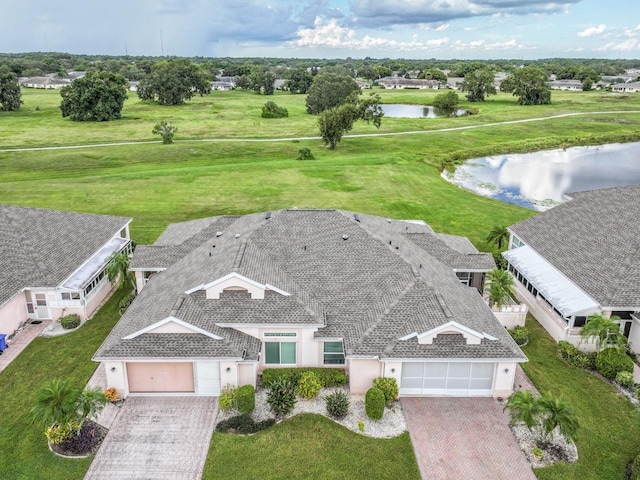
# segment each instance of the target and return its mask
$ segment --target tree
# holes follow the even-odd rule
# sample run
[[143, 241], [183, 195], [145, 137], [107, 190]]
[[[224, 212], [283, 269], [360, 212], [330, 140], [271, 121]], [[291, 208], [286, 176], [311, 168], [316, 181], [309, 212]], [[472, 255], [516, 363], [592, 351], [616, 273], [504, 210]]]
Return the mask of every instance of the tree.
[[507, 245], [506, 244], [509, 240], [510, 234], [505, 226], [494, 226], [486, 238], [485, 241], [491, 244], [497, 245], [498, 249], [502, 248], [503, 244]]
[[292, 94], [306, 94], [313, 81], [313, 77], [310, 72], [303, 68], [296, 68], [289, 71], [287, 77], [286, 86]]
[[496, 306], [500, 307], [516, 296], [514, 290], [515, 284], [514, 279], [510, 272], [500, 269], [493, 269], [487, 273], [487, 283], [485, 289], [488, 295], [489, 302], [491, 306]]
[[442, 70], [435, 68], [432, 68], [422, 71], [418, 77], [419, 79], [436, 80], [446, 85], [447, 80], [447, 76]]
[[458, 106], [459, 102], [459, 96], [453, 91], [450, 90], [445, 93], [442, 93], [435, 96], [433, 103], [435, 109], [448, 116], [453, 114]]
[[210, 82], [209, 75], [202, 71], [197, 66], [187, 59], [175, 59], [156, 63], [152, 68], [151, 73], [140, 81], [137, 92], [140, 99], [157, 101], [160, 105], [175, 105], [182, 104], [193, 97], [196, 92], [202, 95], [210, 91]]
[[561, 435], [568, 440], [573, 440], [579, 428], [579, 423], [576, 415], [573, 409], [567, 402], [560, 398], [549, 396], [545, 396], [540, 399], [540, 404], [542, 412], [542, 427], [546, 435], [550, 435], [554, 430], [557, 427]]
[[0, 110], [5, 111], [15, 111], [19, 110], [21, 104], [23, 103], [21, 99], [21, 91], [17, 75], [6, 66], [2, 65], [0, 68]]
[[72, 422], [76, 415], [76, 401], [79, 395], [79, 391], [70, 387], [68, 381], [64, 380], [51, 380], [37, 395], [35, 404], [32, 408], [31, 413], [34, 423], [41, 423], [46, 426], [58, 425], [59, 426], [67, 426]]
[[534, 397], [530, 390], [520, 390], [513, 393], [508, 399], [503, 410], [509, 408], [510, 420], [512, 424], [519, 422], [523, 422], [529, 430], [539, 424], [540, 416], [542, 412], [542, 406], [540, 397]]
[[376, 79], [381, 79], [379, 78], [387, 77], [393, 75], [393, 71], [389, 67], [381, 65], [375, 65], [374, 68]]
[[342, 105], [350, 94], [360, 92], [360, 88], [353, 78], [345, 76], [339, 76], [335, 74], [322, 73], [315, 77], [311, 86], [308, 91], [308, 95], [306, 101], [307, 113], [314, 114], [318, 114], [325, 110]]
[[170, 123], [163, 120], [154, 126], [152, 133], [161, 136], [163, 144], [169, 144], [173, 143], [173, 138], [178, 129], [178, 128]]
[[377, 76], [375, 68], [369, 65], [365, 65], [361, 67], [357, 70], [357, 75], [362, 78], [373, 81], [377, 78]]
[[249, 77], [250, 87], [255, 93], [260, 94], [269, 95], [273, 95], [274, 91], [275, 76], [268, 70], [260, 68], [255, 68]]
[[334, 150], [344, 134], [352, 129], [354, 121], [362, 120], [368, 123], [372, 122], [378, 129], [381, 124], [381, 120], [384, 114], [380, 105], [380, 96], [376, 94], [372, 93], [367, 97], [362, 98], [354, 92], [345, 99], [345, 103], [337, 107], [325, 110], [320, 115], [318, 122], [321, 135], [325, 143], [332, 150]]
[[603, 348], [613, 347], [622, 348], [626, 345], [626, 339], [620, 331], [619, 317], [615, 316], [608, 318], [600, 314], [589, 316], [585, 324], [582, 328], [580, 333], [583, 340], [594, 340], [598, 352]]
[[130, 285], [135, 288], [135, 285], [131, 279], [128, 270], [130, 262], [129, 256], [123, 252], [114, 252], [110, 258], [105, 271], [109, 280], [112, 284], [118, 282], [120, 288], [124, 288], [126, 281], [129, 281]]
[[583, 81], [583, 85], [582, 90], [585, 91], [591, 91], [593, 86], [593, 81], [590, 79], [588, 78]]
[[108, 121], [121, 118], [121, 114], [124, 102], [127, 98], [128, 82], [123, 76], [115, 73], [104, 71], [87, 72], [84, 77], [76, 79], [69, 85], [61, 89], [62, 101], [60, 107], [63, 117], [68, 117], [73, 121]]
[[496, 94], [496, 89], [493, 83], [494, 79], [494, 75], [492, 71], [487, 69], [480, 69], [466, 74], [462, 83], [461, 88], [462, 91], [468, 92], [466, 96], [467, 100], [471, 102], [484, 102], [486, 97], [493, 94]]
[[544, 70], [537, 67], [529, 66], [517, 70], [509, 76], [501, 83], [500, 90], [504, 92], [511, 93], [518, 98], [518, 104], [523, 105], [538, 105], [551, 103], [551, 92], [547, 82], [547, 76]]
[[78, 419], [78, 430], [79, 432], [83, 425], [87, 420], [94, 420], [107, 403], [107, 396], [98, 388], [87, 388], [78, 395], [75, 402], [76, 412]]

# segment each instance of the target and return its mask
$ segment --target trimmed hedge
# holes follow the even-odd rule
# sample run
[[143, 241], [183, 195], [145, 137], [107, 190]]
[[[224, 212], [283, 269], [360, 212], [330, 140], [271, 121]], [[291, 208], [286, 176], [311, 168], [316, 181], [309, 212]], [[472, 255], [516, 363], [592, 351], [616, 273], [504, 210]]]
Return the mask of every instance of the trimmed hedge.
[[275, 424], [275, 419], [267, 419], [260, 422], [256, 422], [247, 414], [241, 414], [222, 421], [217, 424], [215, 430], [221, 433], [229, 433], [231, 429], [236, 433], [245, 434], [255, 433], [265, 429]]
[[61, 326], [65, 329], [72, 329], [77, 328], [80, 324], [81, 322], [79, 316], [76, 314], [70, 314], [60, 318], [60, 320]]
[[633, 373], [633, 362], [629, 356], [623, 351], [616, 348], [608, 348], [598, 353], [596, 360], [596, 367], [601, 374], [607, 378], [614, 379], [619, 372], [629, 372]]
[[378, 377], [374, 378], [372, 386], [379, 389], [383, 392], [385, 399], [386, 405], [389, 406], [395, 401], [398, 396], [399, 392], [398, 385], [396, 379], [391, 377]]
[[379, 420], [383, 418], [385, 406], [385, 398], [384, 393], [380, 389], [375, 387], [371, 387], [366, 393], [365, 398], [365, 410], [368, 417], [374, 420]]
[[239, 414], [248, 414], [252, 412], [255, 408], [255, 389], [253, 385], [248, 384], [237, 388], [236, 393], [236, 403]]
[[264, 387], [268, 388], [270, 384], [279, 379], [285, 379], [291, 381], [297, 388], [301, 375], [305, 372], [313, 372], [317, 374], [321, 383], [324, 388], [342, 386], [347, 384], [347, 377], [346, 372], [342, 369], [311, 367], [300, 367], [298, 368], [281, 368], [265, 369], [262, 373], [262, 383]]

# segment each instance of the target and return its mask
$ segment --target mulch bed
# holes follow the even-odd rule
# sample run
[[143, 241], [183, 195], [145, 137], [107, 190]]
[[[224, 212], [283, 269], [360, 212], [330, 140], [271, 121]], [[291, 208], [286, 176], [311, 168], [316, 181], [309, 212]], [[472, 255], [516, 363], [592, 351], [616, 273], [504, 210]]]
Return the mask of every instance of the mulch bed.
[[50, 444], [51, 449], [57, 454], [70, 457], [84, 457], [96, 453], [109, 430], [94, 422], [88, 420], [77, 435], [72, 436], [60, 444]]

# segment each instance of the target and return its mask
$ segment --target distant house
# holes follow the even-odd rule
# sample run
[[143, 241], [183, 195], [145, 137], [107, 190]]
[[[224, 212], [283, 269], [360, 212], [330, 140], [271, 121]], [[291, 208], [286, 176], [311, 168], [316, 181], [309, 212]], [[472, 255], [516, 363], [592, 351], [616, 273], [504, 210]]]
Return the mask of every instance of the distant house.
[[237, 77], [235, 76], [219, 76], [216, 81], [228, 83], [232, 84], [233, 88], [235, 88], [237, 81]]
[[361, 89], [370, 89], [371, 87], [371, 82], [360, 80], [356, 80], [356, 82]]
[[50, 76], [24, 78], [19, 81], [22, 86], [27, 88], [42, 89], [60, 89], [71, 84], [72, 79], [68, 78], [59, 78], [52, 75]]
[[640, 353], [640, 284], [637, 277], [640, 267], [640, 184], [621, 187], [581, 192], [568, 195], [569, 201], [509, 227], [510, 235], [509, 250], [503, 253], [517, 281], [518, 295], [554, 339], [567, 341], [588, 348], [594, 347], [582, 341], [580, 331], [592, 314], [614, 315], [621, 318], [620, 331], [627, 337], [634, 352]]
[[612, 86], [612, 91], [615, 92], [629, 92], [633, 93], [636, 92], [640, 92], [640, 82], [631, 82], [629, 83], [622, 83], [616, 84]]
[[570, 79], [562, 79], [560, 80], [553, 80], [548, 82], [549, 87], [554, 90], [575, 91], [583, 91], [583, 85], [582, 81], [578, 80]]
[[287, 86], [287, 80], [285, 79], [275, 79], [274, 84], [274, 88], [278, 90], [288, 90]]
[[440, 82], [436, 80], [416, 79], [408, 79], [401, 77], [384, 77], [376, 81], [378, 85], [382, 85], [386, 89], [403, 89], [407, 88], [414, 89], [440, 89]]
[[94, 356], [94, 360], [105, 364], [108, 385], [116, 387], [122, 396], [176, 393], [184, 395], [218, 395], [222, 385], [254, 384], [263, 369], [308, 366], [347, 369], [349, 376], [350, 392], [364, 394], [376, 376], [396, 378], [402, 395], [479, 396], [505, 397], [512, 394], [516, 364], [527, 359], [478, 292], [486, 272], [496, 267], [492, 255], [479, 253], [466, 238], [438, 234], [423, 222], [395, 220], [337, 210], [299, 210], [293, 209], [237, 217], [219, 216], [170, 225], [153, 245], [137, 247], [130, 266], [136, 275], [139, 294]]
[[461, 86], [464, 81], [464, 77], [447, 77], [447, 87], [454, 90], [458, 90], [462, 87]]
[[130, 249], [129, 228], [130, 218], [0, 205], [0, 333], [11, 334], [29, 320], [53, 320], [65, 314], [77, 313], [83, 320], [91, 315], [112, 289], [105, 273], [105, 267], [112, 253]]
[[137, 91], [140, 82], [138, 81], [129, 81], [129, 90], [132, 91]]
[[225, 91], [229, 91], [234, 89], [235, 85], [235, 83], [228, 82], [222, 81], [212, 81], [211, 84], [211, 90]]

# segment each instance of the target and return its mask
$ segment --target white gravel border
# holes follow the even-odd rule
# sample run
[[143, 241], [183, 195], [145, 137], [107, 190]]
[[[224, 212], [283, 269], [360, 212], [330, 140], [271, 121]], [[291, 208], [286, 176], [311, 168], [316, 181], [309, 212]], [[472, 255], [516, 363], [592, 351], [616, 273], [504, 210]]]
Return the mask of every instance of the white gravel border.
[[[400, 435], [407, 430], [406, 423], [400, 402], [395, 401], [391, 408], [385, 408], [382, 420], [372, 420], [366, 415], [365, 408], [364, 395], [351, 395], [346, 388], [328, 388], [321, 391], [317, 398], [309, 400], [299, 398], [293, 411], [283, 418], [289, 418], [301, 413], [312, 413], [322, 415], [336, 422], [357, 433], [376, 438], [392, 438]], [[335, 419], [327, 414], [324, 397], [337, 390], [341, 390], [349, 395], [350, 403], [348, 415], [341, 419]], [[256, 422], [275, 417], [266, 401], [266, 389], [261, 388], [256, 390], [256, 404], [255, 409], [251, 416]], [[238, 415], [236, 409], [226, 413], [220, 410], [216, 419], [216, 424], [222, 420]], [[360, 431], [358, 424], [361, 420], [364, 425], [364, 432]]]

